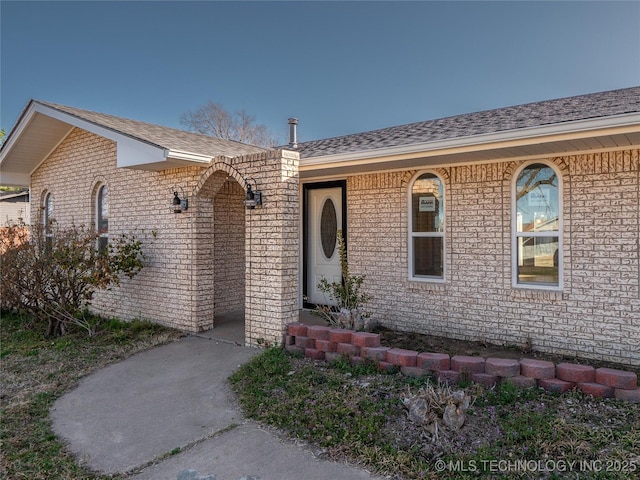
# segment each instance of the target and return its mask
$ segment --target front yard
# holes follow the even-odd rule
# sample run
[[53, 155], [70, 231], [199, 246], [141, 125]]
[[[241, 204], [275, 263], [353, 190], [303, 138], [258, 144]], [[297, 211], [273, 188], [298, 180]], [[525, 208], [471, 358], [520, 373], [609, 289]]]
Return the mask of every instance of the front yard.
[[[421, 392], [434, 392], [427, 380], [380, 373], [368, 365], [354, 367], [341, 360], [331, 366], [304, 358], [291, 357], [280, 348], [271, 348], [238, 370], [230, 380], [246, 415], [283, 432], [292, 439], [303, 440], [321, 457], [356, 462], [375, 472], [397, 479], [444, 478], [543, 478], [620, 479], [638, 478], [640, 470], [640, 405], [610, 399], [601, 400], [574, 393], [555, 396], [536, 390], [520, 390], [509, 386], [487, 391], [471, 384], [464, 387], [471, 400], [464, 425], [458, 430], [441, 425], [434, 431], [434, 422], [419, 424], [402, 402]], [[15, 479], [105, 480], [112, 477], [95, 474], [78, 465], [52, 433], [48, 414], [53, 402], [86, 374], [134, 353], [176, 339], [181, 334], [142, 322], [124, 323], [113, 321], [105, 323], [99, 336], [88, 337], [84, 331], [68, 332], [64, 337], [45, 339], [41, 330], [28, 329], [28, 320], [16, 316], [2, 315], [0, 333], [1, 349], [0, 478]]]
[[146, 322], [123, 323], [115, 321], [108, 322], [97, 337], [88, 337], [84, 331], [70, 331], [64, 336], [52, 339], [44, 338], [42, 329], [29, 329], [29, 320], [18, 316], [2, 314], [0, 329], [0, 406], [0, 478], [12, 479], [45, 480], [59, 479], [72, 480], [94, 480], [112, 478], [108, 476], [96, 475], [77, 464], [74, 458], [65, 452], [63, 445], [58, 441], [52, 431], [48, 415], [54, 401], [84, 376], [97, 369], [141, 351], [177, 338], [180, 334]]
[[575, 392], [557, 396], [538, 390], [521, 390], [508, 384], [487, 391], [476, 385], [469, 385], [464, 389], [471, 399], [464, 424], [459, 430], [440, 425], [418, 423], [403, 402], [420, 392], [435, 392], [439, 388], [427, 380], [377, 373], [375, 367], [353, 367], [345, 360], [331, 366], [305, 358], [291, 357], [281, 349], [270, 349], [234, 374], [231, 381], [247, 416], [286, 432], [289, 436], [309, 442], [323, 457], [354, 462], [380, 474], [402, 479], [443, 478], [560, 478], [627, 479], [640, 477], [640, 405], [614, 400], [599, 400]]

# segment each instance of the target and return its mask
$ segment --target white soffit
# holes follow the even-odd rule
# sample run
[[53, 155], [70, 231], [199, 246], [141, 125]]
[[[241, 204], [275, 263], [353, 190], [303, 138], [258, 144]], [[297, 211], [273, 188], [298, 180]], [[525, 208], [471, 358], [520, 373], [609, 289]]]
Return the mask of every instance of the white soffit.
[[0, 153], [0, 184], [29, 186], [30, 176], [75, 127], [82, 129], [116, 142], [117, 148], [117, 167], [149, 170], [160, 170], [197, 164], [207, 164], [212, 157], [181, 151], [172, 151], [161, 146], [94, 123], [73, 115], [33, 101], [24, 112]]

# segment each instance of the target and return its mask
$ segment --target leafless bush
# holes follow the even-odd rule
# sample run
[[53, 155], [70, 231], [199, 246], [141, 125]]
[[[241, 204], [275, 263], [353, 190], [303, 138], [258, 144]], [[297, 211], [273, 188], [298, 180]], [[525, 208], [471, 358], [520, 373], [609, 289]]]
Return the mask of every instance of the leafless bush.
[[31, 234], [26, 237], [23, 223], [10, 225], [0, 233], [0, 248], [2, 265], [0, 271], [0, 295], [3, 309], [24, 312], [46, 324], [47, 336], [63, 335], [68, 324], [75, 324], [85, 329], [92, 336], [96, 329], [96, 324], [83, 314], [89, 308], [96, 289], [106, 289], [119, 284], [121, 274], [134, 277], [143, 266], [142, 244], [135, 236], [125, 234], [109, 239], [108, 247], [102, 250], [97, 249], [97, 232], [82, 226], [61, 227], [52, 221], [46, 231], [38, 221], [31, 229]]

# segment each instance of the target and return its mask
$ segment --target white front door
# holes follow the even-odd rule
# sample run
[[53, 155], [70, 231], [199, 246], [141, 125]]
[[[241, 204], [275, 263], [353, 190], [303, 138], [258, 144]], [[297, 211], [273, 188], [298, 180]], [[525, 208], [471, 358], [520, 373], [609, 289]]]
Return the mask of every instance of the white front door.
[[341, 282], [342, 280], [339, 252], [337, 238], [337, 230], [342, 228], [342, 214], [343, 210], [342, 199], [342, 187], [330, 188], [309, 189], [307, 210], [308, 218], [307, 285], [307, 295], [309, 303], [327, 305], [336, 305], [335, 301], [318, 289], [318, 283], [324, 278], [331, 282]]

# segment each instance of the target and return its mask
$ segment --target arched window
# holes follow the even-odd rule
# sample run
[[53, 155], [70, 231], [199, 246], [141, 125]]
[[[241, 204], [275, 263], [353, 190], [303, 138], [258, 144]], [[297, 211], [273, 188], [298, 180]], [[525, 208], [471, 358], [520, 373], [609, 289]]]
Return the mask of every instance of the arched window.
[[52, 227], [53, 215], [53, 204], [52, 195], [49, 191], [44, 191], [42, 198], [42, 233], [44, 234], [46, 247], [51, 247], [52, 241], [53, 231]]
[[109, 214], [108, 199], [108, 192], [105, 184], [99, 186], [96, 192], [95, 207], [96, 230], [98, 235], [98, 250], [103, 251], [107, 250], [108, 240], [108, 218]]
[[551, 166], [544, 163], [534, 163], [526, 166], [520, 170], [514, 183], [514, 206], [513, 229], [514, 233], [513, 260], [513, 285], [537, 288], [552, 288], [561, 286], [562, 239], [561, 180], [559, 173]]
[[44, 233], [48, 236], [52, 234], [53, 205], [52, 196], [50, 192], [45, 192], [43, 196], [42, 211], [42, 221]]
[[444, 254], [445, 248], [444, 185], [440, 177], [432, 173], [422, 173], [410, 184], [409, 207], [409, 278], [415, 280], [421, 280], [444, 281]]

